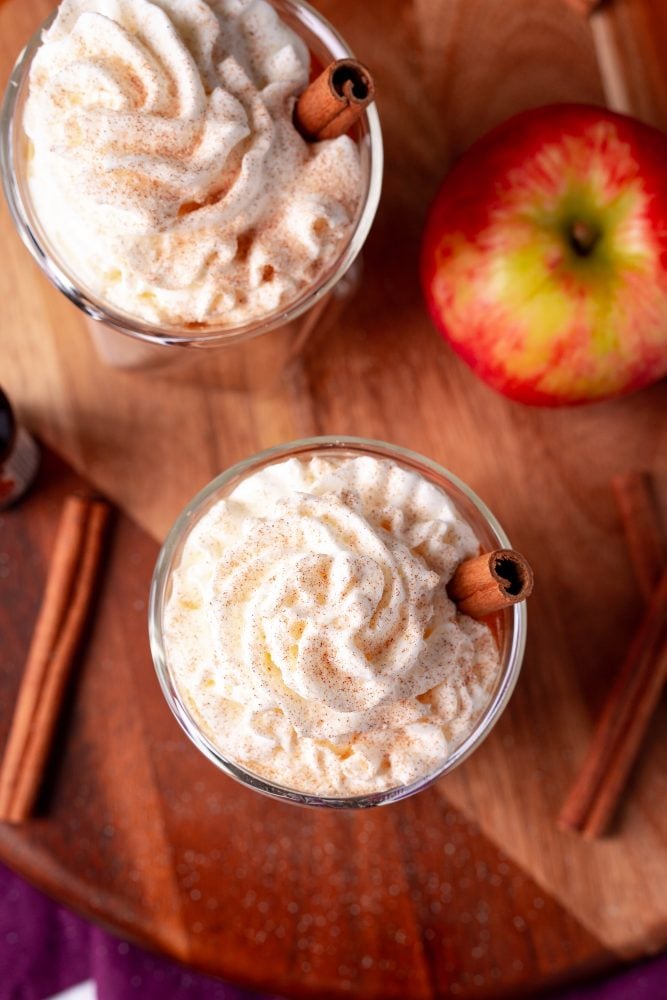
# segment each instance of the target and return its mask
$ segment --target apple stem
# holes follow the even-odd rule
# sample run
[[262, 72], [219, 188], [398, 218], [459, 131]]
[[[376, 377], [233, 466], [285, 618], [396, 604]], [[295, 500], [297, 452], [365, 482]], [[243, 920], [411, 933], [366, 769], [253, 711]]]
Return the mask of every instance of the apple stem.
[[581, 257], [589, 256], [598, 241], [600, 237], [599, 231], [593, 226], [587, 222], [578, 219], [571, 226], [569, 236], [570, 244], [575, 253]]

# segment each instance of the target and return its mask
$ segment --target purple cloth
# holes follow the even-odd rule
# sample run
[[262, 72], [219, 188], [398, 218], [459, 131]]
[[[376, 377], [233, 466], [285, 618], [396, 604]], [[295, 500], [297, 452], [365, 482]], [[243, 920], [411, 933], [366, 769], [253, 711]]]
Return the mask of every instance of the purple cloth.
[[[194, 973], [168, 960], [152, 955], [121, 939], [117, 939], [48, 899], [0, 864], [0, 1000], [42, 1000], [85, 980], [94, 980], [99, 1000], [252, 1000], [277, 1000]], [[667, 954], [633, 967], [602, 981], [548, 995], [553, 1000], [667, 1000]]]
[[575, 987], [549, 995], [549, 1000], [667, 1000], [667, 953], [657, 958], [642, 962], [622, 972], [597, 982]]
[[126, 941], [114, 937], [53, 902], [0, 864], [0, 1000], [42, 1000], [86, 980], [93, 980], [96, 984], [98, 1000], [210, 1000], [278, 1000], [191, 972], [176, 963], [148, 953]]

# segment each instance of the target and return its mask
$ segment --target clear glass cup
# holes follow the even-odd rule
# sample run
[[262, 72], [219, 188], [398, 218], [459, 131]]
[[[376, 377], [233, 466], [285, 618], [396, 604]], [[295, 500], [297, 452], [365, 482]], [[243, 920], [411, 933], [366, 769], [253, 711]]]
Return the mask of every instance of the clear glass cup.
[[[368, 107], [352, 132], [360, 151], [365, 186], [355, 220], [348, 239], [335, 260], [292, 303], [258, 319], [234, 326], [206, 325], [154, 325], [131, 316], [99, 298], [87, 289], [50, 243], [34, 211], [27, 181], [27, 143], [22, 124], [31, 62], [40, 43], [42, 31], [52, 23], [55, 11], [32, 37], [18, 59], [8, 83], [0, 119], [0, 165], [6, 198], [13, 218], [23, 242], [51, 282], [82, 310], [89, 321], [89, 330], [101, 358], [112, 366], [130, 369], [158, 368], [195, 355], [175, 348], [224, 348], [224, 364], [220, 364], [221, 384], [232, 388], [272, 382], [298, 353], [315, 326], [321, 323], [327, 306], [339, 303], [353, 291], [359, 278], [359, 266], [353, 267], [370, 229], [378, 204], [382, 185], [383, 145], [379, 119], [375, 104]], [[352, 57], [353, 53], [329, 22], [302, 0], [269, 0], [280, 16], [306, 43], [314, 60], [323, 66], [335, 59]]]
[[305, 460], [318, 456], [345, 458], [367, 455], [387, 459], [417, 473], [438, 487], [447, 495], [478, 537], [482, 549], [511, 548], [508, 537], [492, 513], [465, 483], [436, 463], [414, 452], [383, 442], [353, 437], [315, 437], [271, 448], [235, 465], [210, 482], [185, 508], [170, 531], [158, 558], [151, 587], [149, 611], [149, 632], [152, 655], [162, 690], [175, 717], [197, 748], [226, 774], [269, 796], [303, 805], [339, 808], [365, 808], [395, 802], [420, 791], [464, 761], [484, 740], [508, 703], [519, 675], [525, 647], [527, 619], [525, 601], [499, 612], [493, 624], [499, 648], [500, 668], [495, 686], [486, 708], [478, 719], [473, 730], [434, 771], [409, 784], [371, 794], [342, 797], [323, 796], [281, 786], [250, 771], [226, 756], [211, 741], [189, 709], [170, 669], [163, 640], [163, 612], [169, 595], [172, 572], [179, 564], [184, 544], [191, 530], [215, 503], [229, 495], [240, 482], [267, 466], [295, 457]]

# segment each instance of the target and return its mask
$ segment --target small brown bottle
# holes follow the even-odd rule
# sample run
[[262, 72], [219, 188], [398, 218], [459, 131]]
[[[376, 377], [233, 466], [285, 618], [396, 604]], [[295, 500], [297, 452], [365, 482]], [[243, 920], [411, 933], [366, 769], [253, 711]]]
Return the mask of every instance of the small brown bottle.
[[5, 509], [18, 500], [28, 488], [36, 475], [39, 463], [39, 450], [35, 442], [26, 430], [18, 424], [7, 396], [0, 387], [0, 509]]

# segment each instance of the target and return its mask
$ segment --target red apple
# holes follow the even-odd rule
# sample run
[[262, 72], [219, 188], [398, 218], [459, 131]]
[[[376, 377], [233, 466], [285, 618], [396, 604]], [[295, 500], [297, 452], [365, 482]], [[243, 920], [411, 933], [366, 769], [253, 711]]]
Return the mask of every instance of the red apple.
[[554, 405], [598, 400], [648, 385], [667, 374], [667, 136], [635, 120], [598, 108], [580, 105], [556, 105], [525, 112], [505, 122], [473, 145], [447, 176], [431, 210], [423, 242], [422, 277], [427, 304], [434, 321], [458, 353], [483, 380], [506, 396], [531, 404]]

